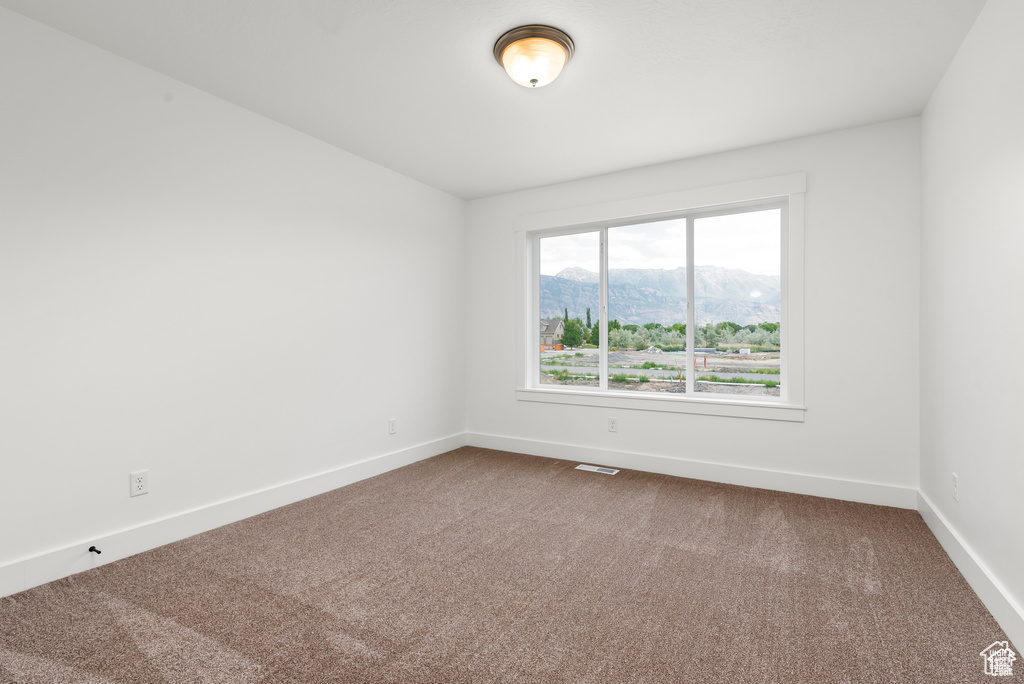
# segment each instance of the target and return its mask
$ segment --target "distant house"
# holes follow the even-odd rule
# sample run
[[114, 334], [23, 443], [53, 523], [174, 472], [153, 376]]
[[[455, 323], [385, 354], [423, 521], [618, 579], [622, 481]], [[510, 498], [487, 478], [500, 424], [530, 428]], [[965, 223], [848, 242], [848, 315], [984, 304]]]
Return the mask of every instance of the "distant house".
[[548, 346], [553, 346], [561, 344], [561, 339], [564, 332], [564, 321], [560, 318], [554, 318], [550, 319], [540, 319], [540, 341], [542, 349]]

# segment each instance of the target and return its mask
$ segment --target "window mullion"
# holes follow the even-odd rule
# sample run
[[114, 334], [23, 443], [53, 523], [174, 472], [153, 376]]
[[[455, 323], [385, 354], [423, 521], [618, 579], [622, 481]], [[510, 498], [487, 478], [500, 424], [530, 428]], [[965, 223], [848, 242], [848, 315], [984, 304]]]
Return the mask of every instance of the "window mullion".
[[539, 325], [540, 295], [540, 237], [535, 235], [527, 243], [527, 257], [529, 261], [528, 284], [528, 308], [529, 312], [527, 344], [529, 358], [528, 383], [531, 387], [541, 387], [541, 378], [540, 367], [542, 354], [538, 344], [540, 337]]
[[609, 347], [608, 336], [608, 254], [607, 237], [608, 229], [603, 226], [600, 230], [599, 265], [599, 308], [600, 322], [599, 369], [599, 388], [603, 391], [608, 391], [608, 351]]
[[788, 229], [789, 221], [789, 207], [788, 203], [781, 207], [780, 216], [780, 322], [780, 379], [782, 383], [780, 390], [780, 400], [789, 401], [790, 373], [789, 362], [790, 344], [789, 337], [790, 333], [789, 308], [789, 277]]
[[687, 306], [686, 319], [686, 387], [685, 392], [688, 397], [694, 397], [695, 389], [695, 356], [694, 352], [695, 336], [695, 284], [694, 261], [694, 218], [690, 215], [686, 220], [686, 271], [687, 287], [686, 302]]

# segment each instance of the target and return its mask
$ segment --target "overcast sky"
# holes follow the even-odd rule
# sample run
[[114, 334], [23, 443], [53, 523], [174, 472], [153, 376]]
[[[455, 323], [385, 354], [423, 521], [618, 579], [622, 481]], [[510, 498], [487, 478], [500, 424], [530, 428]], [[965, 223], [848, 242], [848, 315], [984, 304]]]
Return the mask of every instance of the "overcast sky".
[[[699, 219], [695, 223], [695, 265], [712, 265], [732, 268], [763, 275], [778, 275], [780, 271], [780, 240], [779, 225], [780, 209]], [[609, 268], [673, 269], [686, 266], [685, 220], [677, 219], [609, 229]], [[553, 275], [570, 266], [581, 267], [596, 273], [598, 269], [598, 232], [546, 238], [541, 240], [541, 274]]]

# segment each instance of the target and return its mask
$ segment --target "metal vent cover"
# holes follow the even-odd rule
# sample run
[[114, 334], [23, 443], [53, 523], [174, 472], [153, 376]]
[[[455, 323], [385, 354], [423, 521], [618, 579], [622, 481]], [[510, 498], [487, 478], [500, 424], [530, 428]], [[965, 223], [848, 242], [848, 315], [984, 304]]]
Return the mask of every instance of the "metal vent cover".
[[617, 474], [620, 470], [591, 465], [579, 464], [575, 469], [612, 475]]

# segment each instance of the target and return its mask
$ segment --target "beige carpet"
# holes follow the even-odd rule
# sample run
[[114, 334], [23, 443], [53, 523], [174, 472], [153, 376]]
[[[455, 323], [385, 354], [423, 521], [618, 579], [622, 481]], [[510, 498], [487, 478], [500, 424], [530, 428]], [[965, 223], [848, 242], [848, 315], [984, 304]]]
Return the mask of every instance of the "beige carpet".
[[363, 482], [0, 600], [0, 682], [395, 682], [926, 682], [1021, 681], [1024, 662], [1013, 679], [985, 677], [980, 653], [990, 642], [1007, 639], [915, 512], [627, 471], [612, 476], [574, 470], [575, 463], [466, 447]]

